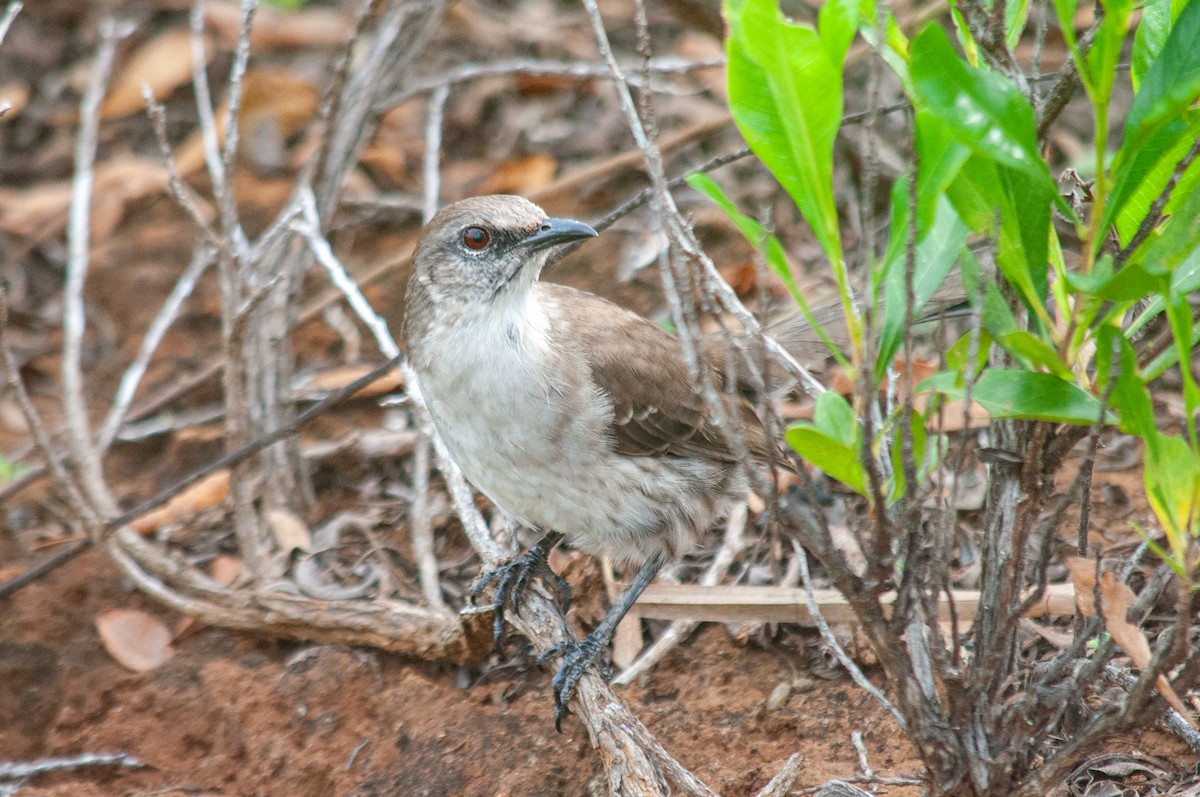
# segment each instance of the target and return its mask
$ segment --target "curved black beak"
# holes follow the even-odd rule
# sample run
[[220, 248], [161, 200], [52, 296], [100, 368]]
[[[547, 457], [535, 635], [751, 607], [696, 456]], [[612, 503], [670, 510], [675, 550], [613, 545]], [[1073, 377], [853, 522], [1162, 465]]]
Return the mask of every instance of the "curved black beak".
[[547, 218], [542, 220], [537, 230], [519, 242], [531, 251], [537, 251], [569, 243], [573, 241], [598, 236], [597, 232], [587, 224], [570, 219], [556, 218]]

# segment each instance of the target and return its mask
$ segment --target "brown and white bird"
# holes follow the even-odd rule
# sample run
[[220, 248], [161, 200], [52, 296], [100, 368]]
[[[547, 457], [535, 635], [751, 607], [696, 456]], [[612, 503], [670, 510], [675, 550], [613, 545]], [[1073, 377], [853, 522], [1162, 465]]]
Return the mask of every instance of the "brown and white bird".
[[[549, 575], [544, 556], [563, 535], [578, 549], [642, 565], [628, 588], [593, 633], [567, 650], [554, 680], [557, 719], [561, 720], [577, 679], [607, 645], [618, 622], [667, 559], [687, 550], [747, 492], [744, 469], [689, 375], [679, 339], [653, 323], [590, 293], [537, 281], [552, 248], [597, 234], [582, 222], [547, 217], [539, 206], [516, 196], [484, 196], [449, 204], [429, 222], [417, 246], [407, 293], [405, 328], [409, 357], [435, 425], [452, 457], [471, 483], [507, 513], [548, 536], [501, 577], [496, 600], [499, 613], [531, 572]], [[766, 464], [778, 455], [748, 399], [740, 402], [742, 433], [753, 458]], [[749, 390], [749, 385], [725, 386], [725, 368], [714, 367], [711, 375], [717, 386]], [[714, 348], [711, 360], [719, 365], [722, 353]]]

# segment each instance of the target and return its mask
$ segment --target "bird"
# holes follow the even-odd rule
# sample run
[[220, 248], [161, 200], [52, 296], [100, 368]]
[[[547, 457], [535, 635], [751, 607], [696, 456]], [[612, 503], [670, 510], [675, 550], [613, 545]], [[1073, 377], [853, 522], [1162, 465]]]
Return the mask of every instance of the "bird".
[[[576, 683], [609, 642], [618, 623], [666, 561], [691, 549], [698, 537], [723, 518], [748, 489], [744, 467], [718, 424], [718, 415], [695, 387], [678, 337], [641, 316], [590, 293], [538, 280], [552, 250], [597, 234], [584, 222], [550, 217], [536, 204], [517, 196], [483, 196], [451, 203], [429, 220], [417, 245], [405, 300], [404, 334], [410, 361], [435, 428], [467, 480], [509, 515], [547, 535], [516, 565], [501, 574], [496, 600], [499, 613], [514, 596], [502, 594], [536, 574], [548, 575], [544, 557], [563, 536], [577, 549], [641, 567], [599, 625], [581, 642], [569, 645], [553, 681], [556, 723], [561, 721]], [[764, 464], [779, 456], [755, 410], [746, 384], [736, 386], [747, 394], [736, 403], [742, 434], [752, 458]], [[714, 348], [709, 374], [720, 390], [727, 388], [721, 353]], [[561, 595], [564, 582], [549, 576]]]
[[[563, 657], [552, 680], [558, 729], [578, 680], [607, 647], [618, 623], [667, 560], [686, 552], [748, 494], [747, 466], [733, 449], [721, 421], [736, 426], [754, 468], [784, 463], [785, 455], [756, 412], [754, 401], [764, 387], [728, 365], [725, 346], [702, 339], [708, 378], [735, 403], [722, 411], [708, 402], [689, 369], [680, 338], [647, 319], [591, 293], [539, 280], [550, 253], [562, 246], [598, 235], [584, 222], [553, 217], [521, 196], [494, 195], [462, 199], [441, 209], [426, 225], [416, 247], [405, 299], [404, 335], [410, 363], [436, 430], [467, 480], [510, 516], [545, 535], [529, 552], [479, 579], [472, 594], [494, 580], [494, 634], [499, 645], [505, 606], [513, 606], [529, 579], [537, 577], [554, 589], [565, 606], [570, 593], [545, 562], [548, 553], [564, 537], [574, 548], [640, 567], [601, 621], [586, 637], [548, 652]], [[780, 329], [797, 346], [811, 345], [813, 336], [794, 325]]]

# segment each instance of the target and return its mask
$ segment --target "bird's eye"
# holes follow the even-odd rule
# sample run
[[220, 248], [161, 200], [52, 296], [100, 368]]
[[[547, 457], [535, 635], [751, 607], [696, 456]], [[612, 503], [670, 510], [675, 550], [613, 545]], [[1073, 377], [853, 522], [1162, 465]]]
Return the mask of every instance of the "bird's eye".
[[490, 235], [486, 229], [477, 226], [473, 226], [465, 229], [462, 234], [463, 242], [469, 249], [476, 250], [482, 250], [490, 243]]

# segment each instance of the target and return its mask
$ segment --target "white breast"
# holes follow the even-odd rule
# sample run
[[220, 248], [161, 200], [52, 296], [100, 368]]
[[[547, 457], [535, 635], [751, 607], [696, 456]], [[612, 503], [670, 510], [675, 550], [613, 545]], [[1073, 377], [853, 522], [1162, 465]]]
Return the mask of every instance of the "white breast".
[[550, 316], [531, 290], [521, 303], [494, 304], [489, 311], [428, 333], [437, 340], [425, 344], [426, 351], [443, 352], [443, 356], [414, 364], [435, 425], [465, 477], [496, 504], [530, 526], [565, 533], [578, 548], [630, 560], [641, 559], [660, 549], [676, 552], [690, 546], [696, 534], [717, 519], [727, 506], [729, 467], [701, 460], [621, 456], [614, 453], [609, 435], [612, 419], [612, 402], [594, 386], [587, 361], [581, 352], [567, 350], [561, 343], [567, 319]]

